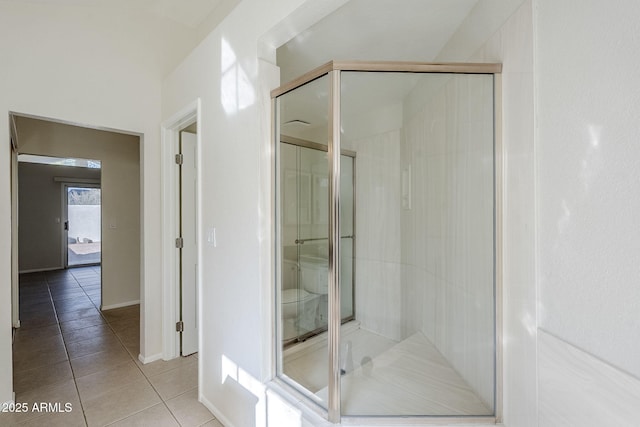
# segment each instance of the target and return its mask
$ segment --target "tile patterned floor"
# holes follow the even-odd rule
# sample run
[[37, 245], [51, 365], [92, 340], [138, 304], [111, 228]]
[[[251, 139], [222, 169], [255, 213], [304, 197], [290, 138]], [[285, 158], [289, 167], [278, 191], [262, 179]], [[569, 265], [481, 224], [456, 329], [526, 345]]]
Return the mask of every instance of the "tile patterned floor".
[[[197, 355], [167, 361], [159, 361], [144, 365], [138, 361], [139, 345], [139, 305], [100, 312], [100, 267], [83, 267], [61, 271], [25, 274], [20, 276], [20, 308], [21, 328], [16, 331], [13, 348], [14, 388], [17, 403], [26, 406], [27, 411], [18, 413], [0, 413], [0, 425], [5, 426], [149, 426], [192, 426], [223, 427], [197, 399]], [[49, 403], [47, 411], [34, 411], [34, 404]], [[72, 411], [64, 412], [65, 404], [71, 404]]]

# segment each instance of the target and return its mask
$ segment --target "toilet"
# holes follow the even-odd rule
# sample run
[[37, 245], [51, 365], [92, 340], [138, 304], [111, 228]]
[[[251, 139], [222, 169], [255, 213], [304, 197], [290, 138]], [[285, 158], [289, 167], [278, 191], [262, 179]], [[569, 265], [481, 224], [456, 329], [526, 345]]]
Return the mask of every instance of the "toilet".
[[328, 294], [328, 259], [324, 257], [308, 255], [302, 255], [300, 258], [300, 263], [302, 287], [307, 291], [319, 295], [324, 295]]
[[289, 260], [283, 260], [283, 290], [281, 299], [283, 324], [283, 340], [289, 340], [319, 328], [326, 319], [326, 307], [321, 307], [320, 302], [325, 301], [328, 290], [328, 262], [327, 258], [317, 256], [303, 255], [299, 260], [301, 285], [299, 289], [295, 287], [297, 274], [293, 276], [292, 272], [297, 270], [297, 262]]
[[313, 301], [317, 299], [317, 296], [308, 292], [303, 289], [294, 289], [285, 289], [282, 294], [283, 339], [284, 341], [289, 340], [315, 329], [314, 325], [310, 319], [312, 313], [318, 304]]

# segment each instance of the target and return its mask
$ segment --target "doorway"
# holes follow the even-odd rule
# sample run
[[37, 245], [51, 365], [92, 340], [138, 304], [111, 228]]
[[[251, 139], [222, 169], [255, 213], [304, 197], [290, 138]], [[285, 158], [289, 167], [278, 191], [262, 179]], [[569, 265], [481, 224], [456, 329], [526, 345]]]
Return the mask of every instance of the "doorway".
[[[92, 304], [100, 311], [140, 305], [141, 249], [141, 164], [140, 159], [141, 135], [79, 126], [73, 124], [10, 112], [11, 121], [15, 124], [12, 133], [15, 171], [12, 175], [12, 210], [17, 213], [12, 217], [12, 253], [16, 254], [12, 274], [12, 306], [14, 314], [13, 323], [16, 328], [21, 326], [20, 318], [19, 273], [34, 273], [58, 270], [70, 274], [79, 273], [79, 268], [65, 270], [70, 266], [85, 265], [88, 257], [92, 264], [98, 263], [102, 266], [83, 267], [92, 273], [90, 280], [79, 280]], [[92, 221], [100, 231], [74, 230], [75, 221], [70, 211], [74, 203], [99, 213]], [[39, 183], [34, 182], [31, 189], [25, 187], [34, 175], [19, 176], [19, 167], [58, 168]], [[55, 159], [57, 165], [18, 162], [28, 156]], [[44, 215], [29, 224], [19, 215], [26, 212]], [[136, 338], [136, 357], [140, 352], [140, 332]], [[75, 260], [70, 254], [70, 249], [82, 258]], [[47, 187], [46, 198], [37, 195]], [[69, 212], [69, 230], [64, 229]], [[77, 198], [75, 202], [67, 202], [68, 196]], [[45, 201], [52, 208], [43, 209]], [[102, 251], [109, 256], [102, 257]]]
[[17, 215], [20, 226], [18, 230], [18, 272], [23, 273], [63, 269], [86, 265], [96, 265], [101, 263], [102, 232], [101, 227], [101, 161], [66, 157], [59, 157], [25, 154], [18, 154], [17, 159], [17, 204]]
[[199, 182], [201, 170], [199, 166], [201, 140], [200, 135], [200, 101], [196, 100], [162, 124], [162, 171], [161, 175], [163, 192], [162, 217], [163, 229], [163, 351], [162, 358], [166, 360], [188, 355], [198, 352], [200, 339], [200, 314], [201, 252], [201, 243], [199, 238], [201, 230]]
[[91, 185], [65, 184], [63, 188], [64, 206], [64, 227], [63, 242], [66, 247], [64, 251], [66, 257], [65, 268], [100, 264], [101, 260], [101, 190], [99, 186]]

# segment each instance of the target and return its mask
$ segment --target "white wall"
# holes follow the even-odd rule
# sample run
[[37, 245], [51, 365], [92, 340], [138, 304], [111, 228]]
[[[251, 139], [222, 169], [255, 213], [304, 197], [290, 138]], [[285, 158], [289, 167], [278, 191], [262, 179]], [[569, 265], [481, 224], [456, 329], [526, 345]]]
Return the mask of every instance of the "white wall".
[[[165, 28], [158, 22], [146, 22], [137, 14], [126, 10], [119, 14], [75, 3], [65, 7], [60, 2], [4, 2], [0, 3], [0, 53], [3, 65], [0, 70], [0, 122], [0, 199], [10, 200], [10, 164], [9, 133], [7, 115], [10, 110], [83, 124], [137, 132], [144, 135], [141, 157], [143, 166], [143, 195], [146, 208], [143, 213], [145, 270], [143, 275], [147, 304], [143, 308], [150, 330], [144, 333], [140, 353], [152, 355], [161, 353], [160, 317], [161, 297], [159, 290], [160, 278], [160, 244], [159, 133], [162, 69], [175, 61], [177, 53], [191, 36], [184, 28], [167, 20]], [[0, 323], [0, 402], [11, 399], [11, 379], [10, 278], [11, 265], [10, 206], [9, 202], [0, 204]]]
[[[538, 246], [539, 324], [544, 337], [539, 346], [540, 368], [540, 421], [553, 420], [551, 425], [598, 425], [602, 422], [618, 425], [636, 425], [638, 421], [638, 392], [640, 385], [640, 294], [638, 290], [640, 255], [640, 230], [638, 216], [640, 209], [640, 153], [638, 117], [640, 113], [639, 59], [640, 35], [637, 18], [640, 13], [640, 4], [632, 0], [605, 2], [595, 0], [560, 2], [548, 0], [535, 0], [535, 67], [537, 123], [536, 184]], [[568, 392], [580, 388], [582, 377], [600, 399], [583, 399], [584, 395]], [[552, 381], [552, 371], [558, 367], [574, 371], [577, 375], [567, 376], [565, 384]], [[576, 409], [562, 417], [552, 417], [563, 407]], [[616, 398], [626, 390], [626, 395], [636, 396], [630, 401]]]
[[640, 6], [635, 2], [564, 2], [528, 0], [490, 40], [471, 59], [475, 61], [503, 61], [503, 138], [505, 149], [504, 270], [504, 422], [510, 426], [637, 425], [640, 390], [637, 332], [640, 326], [637, 264], [640, 257], [637, 221], [632, 212], [638, 212], [638, 136], [639, 130], [633, 117], [639, 115], [638, 90], [627, 82], [637, 80], [638, 27], [635, 21]]
[[276, 67], [258, 60], [258, 39], [302, 3], [298, 0], [266, 2], [258, 0], [248, 0], [241, 3], [213, 33], [206, 38], [164, 82], [162, 104], [163, 118], [169, 118], [197, 98], [201, 100], [201, 170], [202, 229], [217, 228], [217, 247], [205, 245], [200, 255], [202, 268], [201, 311], [200, 391], [203, 401], [225, 425], [254, 426], [261, 415], [255, 406], [264, 396], [260, 382], [269, 378], [269, 352], [271, 336], [265, 329], [271, 322], [271, 271], [270, 245], [271, 213], [269, 184], [271, 171], [270, 142], [270, 105], [269, 90], [279, 85]]
[[122, 305], [135, 304], [140, 298], [140, 137], [79, 127], [23, 117], [16, 117], [18, 133], [18, 152], [56, 157], [92, 158], [101, 161], [102, 237], [102, 307], [107, 308]]

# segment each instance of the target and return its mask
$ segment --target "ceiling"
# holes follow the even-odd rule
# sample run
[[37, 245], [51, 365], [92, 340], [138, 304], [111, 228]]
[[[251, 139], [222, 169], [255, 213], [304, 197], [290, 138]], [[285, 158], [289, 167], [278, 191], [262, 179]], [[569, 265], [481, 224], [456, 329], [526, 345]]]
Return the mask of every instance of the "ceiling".
[[286, 82], [330, 60], [377, 60], [400, 61], [433, 61], [479, 0], [352, 0], [285, 44], [277, 50], [277, 60], [281, 70], [282, 81]]
[[[522, 4], [523, 0], [351, 0], [284, 44], [277, 49], [277, 64], [280, 68], [282, 84], [332, 60], [435, 62], [469, 62], [469, 58], [497, 31], [514, 11]], [[315, 128], [325, 128], [328, 118], [328, 82], [317, 81], [312, 84], [288, 93], [281, 106], [281, 123], [294, 122], [283, 126], [282, 132], [291, 136], [302, 138], [313, 133]], [[365, 106], [369, 111], [378, 110], [402, 102], [420, 79], [406, 75], [401, 78], [381, 78], [380, 73], [361, 73], [359, 79], [351, 81], [351, 87], [346, 88], [343, 81], [343, 96], [360, 101], [352, 104], [343, 104], [342, 114], [358, 114], [353, 108]], [[309, 124], [299, 124], [298, 120]]]
[[[0, 0], [1, 13], [15, 13], [17, 17], [35, 26], [39, 20], [54, 37], [60, 36], [64, 44], [66, 38], [72, 38], [103, 47], [112, 45], [109, 49], [124, 58], [130, 59], [134, 58], [140, 68], [147, 68], [153, 73], [158, 73], [163, 77], [170, 73], [242, 0]], [[120, 49], [118, 44], [121, 40], [129, 40], [128, 45]]]
[[28, 3], [65, 7], [66, 6], [98, 7], [107, 9], [161, 16], [169, 19], [194, 29], [198, 28], [217, 8], [228, 0], [115, 0], [2, 0], [18, 2], [23, 4]]

